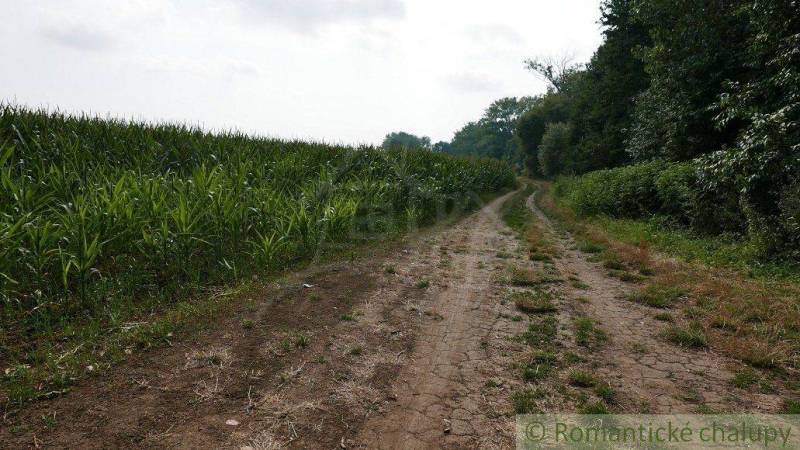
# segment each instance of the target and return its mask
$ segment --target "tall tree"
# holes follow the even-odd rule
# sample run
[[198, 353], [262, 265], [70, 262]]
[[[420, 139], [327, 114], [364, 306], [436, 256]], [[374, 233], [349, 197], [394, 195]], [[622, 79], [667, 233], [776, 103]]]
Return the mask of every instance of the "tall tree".
[[518, 151], [514, 136], [514, 132], [521, 116], [528, 110], [535, 105], [535, 99], [528, 97], [517, 98], [513, 97], [507, 97], [495, 101], [486, 109], [482, 118], [475, 122], [470, 122], [460, 130], [456, 132], [451, 144], [451, 153], [455, 154], [491, 157], [521, 164], [522, 160]]
[[448, 142], [444, 141], [440, 141], [433, 144], [432, 149], [433, 151], [438, 152], [447, 153], [451, 153], [451, 144]]
[[753, 0], [648, 0], [638, 2], [637, 20], [649, 31], [652, 43], [640, 51], [651, 84], [637, 100], [633, 126], [629, 134], [628, 149], [633, 158], [640, 160], [659, 158], [683, 160], [732, 144], [741, 124], [731, 122], [721, 129], [715, 124], [713, 106], [727, 81], [741, 81], [746, 72], [744, 61], [746, 50], [747, 22], [737, 11]]
[[551, 93], [544, 96], [536, 98], [533, 107], [520, 118], [515, 133], [516, 139], [521, 152], [524, 156], [525, 167], [530, 174], [536, 176], [542, 176], [538, 154], [540, 144], [548, 123], [566, 121], [568, 117], [567, 105], [564, 96]]
[[428, 137], [419, 137], [415, 135], [400, 131], [402, 132], [394, 132], [387, 134], [382, 144], [382, 147], [387, 149], [392, 148], [402, 148], [406, 149], [423, 148], [429, 149], [431, 146], [431, 139]]
[[583, 155], [584, 163], [580, 171], [585, 171], [617, 166], [627, 163], [629, 159], [625, 149], [625, 139], [631, 126], [635, 98], [649, 86], [649, 80], [642, 61], [636, 55], [637, 49], [651, 44], [647, 30], [635, 17], [635, 2], [631, 0], [605, 0], [601, 6], [601, 20], [605, 40], [595, 53], [587, 67], [586, 74], [577, 84], [571, 93], [573, 100], [570, 115], [576, 134], [578, 153]]

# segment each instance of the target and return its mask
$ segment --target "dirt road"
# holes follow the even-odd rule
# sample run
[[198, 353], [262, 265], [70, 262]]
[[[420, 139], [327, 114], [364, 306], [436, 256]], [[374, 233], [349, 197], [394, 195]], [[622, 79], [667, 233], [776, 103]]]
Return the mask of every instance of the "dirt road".
[[[615, 388], [614, 409], [629, 412], [695, 411], [700, 405], [719, 410], [776, 410], [778, 393], [752, 393], [729, 388], [737, 363], [705, 351], [687, 350], [662, 342], [651, 310], [623, 299], [635, 286], [612, 278], [576, 249], [569, 235], [556, 233], [546, 217], [536, 211], [547, 232], [552, 234], [562, 256], [550, 265], [529, 260], [526, 246], [502, 222], [497, 212], [509, 193], [451, 226], [428, 230], [410, 240], [368, 256], [299, 272], [249, 293], [228, 312], [194, 336], [177, 338], [171, 346], [137, 354], [113, 371], [83, 382], [62, 398], [36, 403], [5, 419], [0, 439], [9, 448], [107, 448], [114, 447], [271, 449], [292, 448], [512, 448], [514, 413], [512, 395], [531, 386], [520, 375], [520, 369], [536, 350], [519, 338], [534, 322], [507, 300], [509, 287], [509, 268], [556, 271], [560, 278], [546, 288], [556, 296], [558, 330], [554, 345], [561, 354], [554, 374], [537, 388], [536, 404], [538, 411], [572, 411], [594, 394], [570, 386], [565, 354], [575, 355], [569, 367], [590, 370]], [[602, 348], [576, 345], [574, 320], [590, 316], [607, 337]], [[582, 282], [566, 284], [568, 277]]]

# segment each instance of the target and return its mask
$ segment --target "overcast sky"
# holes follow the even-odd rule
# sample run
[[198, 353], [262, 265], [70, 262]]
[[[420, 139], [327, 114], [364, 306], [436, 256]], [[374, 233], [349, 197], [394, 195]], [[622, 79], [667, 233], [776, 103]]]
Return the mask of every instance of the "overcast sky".
[[49, 0], [27, 1], [0, 0], [5, 17], [0, 32], [0, 101], [138, 119], [189, 122], [211, 129], [234, 128], [244, 131], [287, 138], [305, 138], [345, 143], [379, 143], [387, 132], [401, 130], [431, 137], [434, 141], [451, 139], [454, 131], [480, 116], [491, 101], [500, 97], [529, 95], [544, 92], [544, 84], [524, 69], [523, 60], [532, 56], [572, 52], [578, 61], [586, 61], [600, 43], [599, 0], [181, 0]]

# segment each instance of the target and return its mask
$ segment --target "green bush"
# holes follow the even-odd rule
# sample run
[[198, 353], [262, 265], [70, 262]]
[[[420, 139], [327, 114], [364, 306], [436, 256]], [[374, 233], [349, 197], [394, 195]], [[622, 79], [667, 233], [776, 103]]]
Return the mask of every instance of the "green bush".
[[733, 184], [724, 179], [717, 179], [718, 183], [710, 184], [702, 182], [711, 175], [701, 161], [693, 161], [682, 163], [670, 163], [654, 161], [646, 163], [588, 173], [580, 177], [561, 177], [555, 184], [553, 193], [581, 216], [602, 215], [634, 219], [658, 216], [661, 222], [690, 228], [701, 233], [742, 233], [747, 229], [744, 211], [739, 205], [739, 195]]
[[562, 196], [566, 202], [578, 215], [585, 216], [603, 214], [614, 216], [636, 218], [651, 214], [659, 209], [660, 204], [655, 183], [656, 178], [664, 167], [664, 163], [658, 162], [652, 162], [643, 164], [591, 172], [580, 177], [560, 178], [556, 183], [554, 192], [558, 196]]
[[713, 184], [701, 184], [700, 179], [708, 179], [707, 169], [701, 160], [666, 165], [655, 181], [660, 204], [657, 210], [651, 212], [665, 215], [679, 224], [704, 233], [718, 233], [722, 232], [741, 233], [746, 230], [746, 220], [739, 202], [739, 194], [733, 185], [725, 179], [719, 179]]
[[571, 142], [573, 130], [571, 126], [566, 123], [557, 122], [547, 124], [538, 152], [539, 168], [542, 174], [548, 177], [552, 177], [562, 172], [569, 156], [569, 153], [572, 147]]
[[800, 260], [800, 181], [796, 181], [781, 191], [779, 206], [780, 210], [779, 219], [780, 225], [784, 233], [782, 239], [788, 243], [788, 247], [792, 253], [792, 257], [796, 260]]
[[696, 166], [690, 162], [666, 166], [655, 178], [655, 185], [660, 204], [659, 208], [660, 212], [671, 216], [678, 220], [682, 223], [688, 225], [692, 223], [692, 218], [696, 215], [698, 208], [698, 192], [696, 188]]

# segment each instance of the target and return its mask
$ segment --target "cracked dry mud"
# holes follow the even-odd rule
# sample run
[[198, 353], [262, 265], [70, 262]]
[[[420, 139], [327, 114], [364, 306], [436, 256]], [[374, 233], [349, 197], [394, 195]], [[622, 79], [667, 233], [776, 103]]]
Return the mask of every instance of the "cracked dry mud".
[[[525, 247], [501, 221], [498, 210], [511, 193], [497, 199], [453, 225], [431, 228], [404, 242], [377, 249], [365, 257], [296, 272], [279, 281], [245, 293], [206, 328], [189, 336], [176, 336], [173, 345], [138, 354], [109, 372], [82, 382], [64, 397], [35, 403], [4, 419], [0, 431], [0, 447], [15, 448], [229, 448], [247, 450], [298, 448], [513, 448], [514, 416], [510, 394], [525, 387], [517, 366], [533, 350], [516, 338], [529, 326], [506, 296], [509, 288], [504, 280], [510, 266], [543, 268], [525, 257]], [[563, 276], [575, 275], [590, 287], [584, 291], [561, 284], [553, 287], [558, 292], [559, 348], [582, 354], [593, 371], [612, 384], [620, 396], [614, 407], [623, 412], [689, 412], [701, 403], [723, 411], [776, 411], [779, 394], [756, 394], [729, 387], [738, 363], [706, 351], [687, 350], [663, 342], [650, 309], [623, 299], [635, 287], [607, 276], [600, 267], [572, 248], [571, 238], [552, 239], [561, 250], [555, 266]], [[574, 344], [571, 321], [578, 316], [592, 317], [611, 338], [605, 345], [589, 353]], [[563, 391], [553, 388], [539, 406], [546, 412], [575, 410]], [[530, 198], [528, 204], [549, 231], [554, 229]], [[589, 298], [588, 303], [574, 301], [579, 295]], [[552, 381], [563, 383], [563, 373]]]

